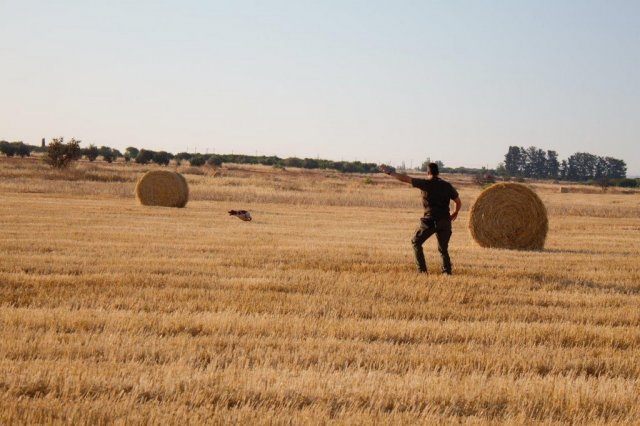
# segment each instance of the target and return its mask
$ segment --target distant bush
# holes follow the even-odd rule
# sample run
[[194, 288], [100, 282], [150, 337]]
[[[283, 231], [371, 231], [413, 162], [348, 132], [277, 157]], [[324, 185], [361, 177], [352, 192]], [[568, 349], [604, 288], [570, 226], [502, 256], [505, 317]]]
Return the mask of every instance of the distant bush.
[[492, 174], [488, 173], [479, 173], [474, 176], [474, 179], [477, 184], [481, 186], [484, 186], [495, 183], [496, 181], [495, 177]]
[[0, 141], [0, 152], [8, 157], [13, 157], [15, 154], [15, 149], [14, 145], [9, 142], [5, 141]]
[[0, 141], [0, 152], [8, 157], [18, 156], [23, 157], [30, 156], [32, 151], [34, 148], [33, 146], [24, 144], [23, 142], [14, 142]]
[[98, 149], [95, 145], [91, 144], [88, 147], [82, 150], [83, 155], [91, 162], [95, 161], [97, 158], [99, 154], [99, 150]]
[[154, 153], [152, 161], [157, 164], [160, 165], [164, 165], [164, 166], [168, 165], [173, 156], [167, 152], [165, 151], [160, 151]]
[[617, 186], [621, 187], [630, 188], [636, 188], [640, 185], [637, 179], [636, 179], [625, 178], [620, 180], [617, 184]]
[[139, 151], [137, 148], [133, 147], [127, 147], [125, 150], [125, 154], [128, 154], [129, 159], [134, 159], [134, 161], [139, 153]]
[[115, 160], [116, 156], [116, 154], [112, 148], [105, 146], [101, 146], [98, 151], [100, 156], [102, 156], [104, 161], [111, 163]]
[[21, 142], [15, 142], [16, 151], [16, 155], [17, 155], [21, 157], [30, 156], [32, 149], [32, 147]]
[[208, 158], [200, 154], [194, 154], [189, 160], [191, 166], [193, 166], [197, 167], [202, 166], [206, 163], [207, 159]]
[[72, 138], [68, 143], [64, 143], [63, 137], [58, 138], [54, 138], [50, 144], [49, 142], [47, 153], [43, 160], [51, 166], [57, 168], [66, 168], [71, 162], [81, 158], [82, 152], [79, 145], [81, 142]]
[[106, 163], [111, 163], [114, 161], [115, 157], [112, 152], [104, 152], [102, 156], [104, 161], [108, 162]]
[[292, 167], [301, 168], [305, 165], [304, 160], [301, 159], [296, 157], [289, 157], [284, 160], [284, 166], [287, 167]]
[[212, 155], [206, 160], [206, 164], [210, 166], [217, 167], [221, 167], [223, 164], [222, 158], [218, 155]]
[[180, 152], [176, 154], [175, 154], [174, 158], [178, 160], [185, 160], [189, 161], [192, 156], [192, 154], [185, 152]]
[[154, 156], [154, 152], [149, 150], [141, 149], [135, 158], [135, 162], [139, 164], [147, 164], [152, 161]]

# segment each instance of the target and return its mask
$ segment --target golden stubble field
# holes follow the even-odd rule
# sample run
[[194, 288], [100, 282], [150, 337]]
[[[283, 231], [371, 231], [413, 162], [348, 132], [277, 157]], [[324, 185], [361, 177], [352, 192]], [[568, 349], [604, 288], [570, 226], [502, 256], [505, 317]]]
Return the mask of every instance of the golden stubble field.
[[[133, 191], [136, 179], [152, 166], [79, 163], [74, 169], [58, 173], [31, 159], [1, 159], [0, 171], [0, 424], [56, 424], [341, 423], [600, 423], [639, 424], [640, 413], [640, 194], [561, 192], [552, 184], [532, 184], [549, 210], [550, 230], [545, 251], [525, 252], [483, 249], [473, 243], [466, 228], [468, 209], [481, 190], [466, 177], [448, 176], [460, 191], [465, 208], [454, 225], [451, 250], [455, 276], [440, 276], [435, 238], [424, 245], [431, 271], [426, 277], [415, 273], [409, 241], [422, 211], [418, 191], [384, 176], [347, 176], [328, 171], [275, 170], [267, 167], [229, 166], [220, 171], [179, 167], [189, 182], [192, 197], [184, 210], [136, 206]], [[250, 208], [255, 218], [248, 224], [225, 214], [230, 208]]]

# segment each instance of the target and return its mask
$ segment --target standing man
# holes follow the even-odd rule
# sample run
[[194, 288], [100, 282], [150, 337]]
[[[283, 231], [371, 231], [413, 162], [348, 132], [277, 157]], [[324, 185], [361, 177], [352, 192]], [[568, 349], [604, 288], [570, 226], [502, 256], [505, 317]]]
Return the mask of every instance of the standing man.
[[[424, 215], [420, 220], [420, 224], [412, 240], [416, 263], [420, 273], [427, 273], [427, 267], [422, 245], [431, 235], [436, 234], [438, 245], [438, 249], [442, 258], [442, 273], [450, 275], [453, 271], [448, 251], [448, 246], [452, 231], [451, 223], [456, 219], [461, 206], [461, 201], [458, 193], [451, 184], [439, 178], [439, 171], [437, 163], [429, 163], [427, 179], [421, 179], [413, 178], [403, 173], [396, 173], [394, 169], [386, 165], [381, 165], [378, 169], [402, 182], [408, 183], [421, 190], [424, 209]], [[452, 199], [455, 204], [455, 211], [450, 214], [449, 204]]]

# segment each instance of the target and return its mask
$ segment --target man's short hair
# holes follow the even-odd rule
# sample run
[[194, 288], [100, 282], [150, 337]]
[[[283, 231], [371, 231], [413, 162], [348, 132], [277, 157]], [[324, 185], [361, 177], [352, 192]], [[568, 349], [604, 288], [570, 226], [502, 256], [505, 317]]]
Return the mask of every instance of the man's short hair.
[[428, 173], [432, 175], [433, 176], [438, 176], [439, 174], [439, 168], [437, 163], [429, 163], [428, 166]]

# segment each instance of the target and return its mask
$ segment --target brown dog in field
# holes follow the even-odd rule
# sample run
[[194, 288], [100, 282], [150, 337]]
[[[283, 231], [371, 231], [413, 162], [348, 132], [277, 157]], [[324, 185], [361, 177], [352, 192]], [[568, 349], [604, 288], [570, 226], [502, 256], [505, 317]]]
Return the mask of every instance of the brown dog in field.
[[242, 220], [245, 221], [251, 221], [252, 219], [250, 212], [245, 210], [230, 210], [228, 213], [233, 216], [237, 217]]

